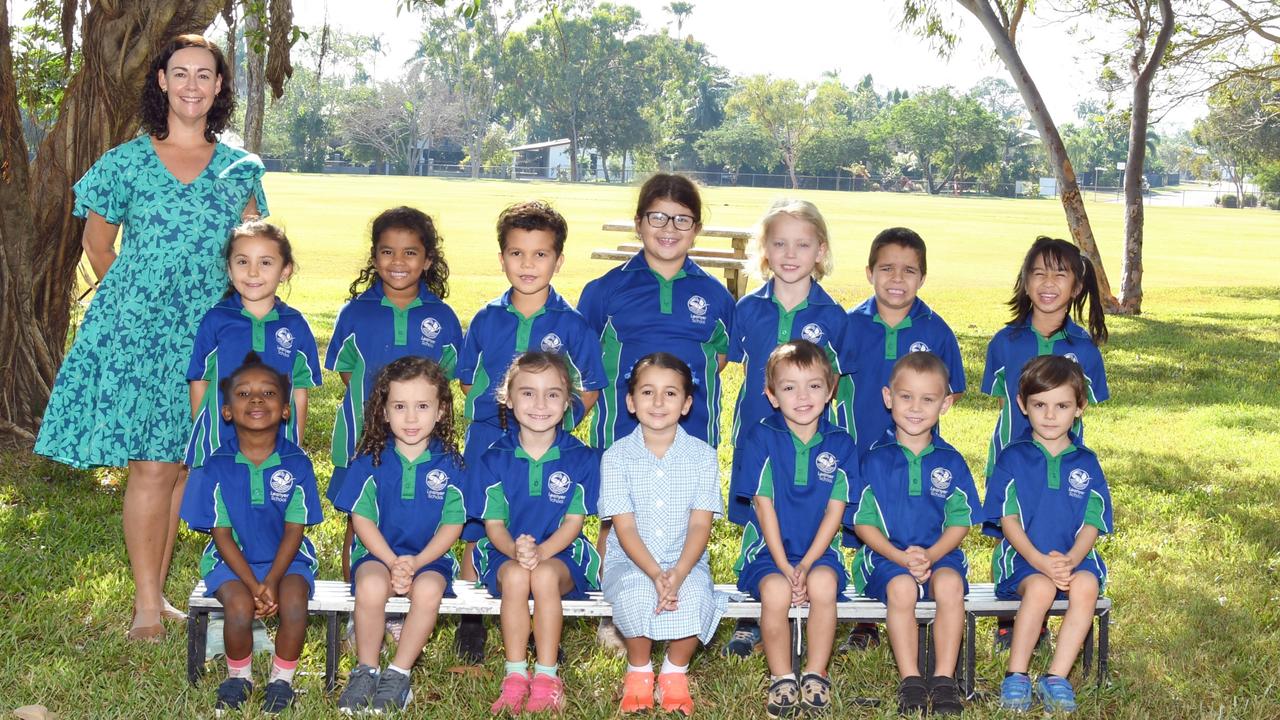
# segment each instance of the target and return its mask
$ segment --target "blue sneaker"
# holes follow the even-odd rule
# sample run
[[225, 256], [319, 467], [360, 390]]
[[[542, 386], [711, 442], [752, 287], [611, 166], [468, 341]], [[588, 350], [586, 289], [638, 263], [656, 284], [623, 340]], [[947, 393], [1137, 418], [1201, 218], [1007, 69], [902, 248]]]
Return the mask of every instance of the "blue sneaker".
[[1020, 712], [1029, 711], [1032, 705], [1032, 690], [1030, 678], [1025, 674], [1013, 674], [1004, 678], [1001, 685], [1000, 706], [1004, 708]]
[[1071, 713], [1078, 709], [1073, 688], [1067, 678], [1042, 676], [1037, 681], [1035, 687], [1035, 694], [1043, 705], [1045, 711], [1050, 713], [1055, 712]]
[[740, 618], [736, 624], [730, 642], [726, 644], [722, 650], [722, 654], [726, 657], [734, 656], [743, 658], [751, 656], [762, 643], [762, 636], [760, 626], [755, 620], [748, 618]]

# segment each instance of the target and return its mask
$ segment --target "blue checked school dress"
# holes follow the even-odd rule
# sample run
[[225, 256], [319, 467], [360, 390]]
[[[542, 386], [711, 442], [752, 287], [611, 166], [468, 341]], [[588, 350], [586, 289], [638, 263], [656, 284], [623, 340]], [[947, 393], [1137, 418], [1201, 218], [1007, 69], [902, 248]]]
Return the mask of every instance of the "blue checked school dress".
[[124, 466], [131, 460], [183, 462], [191, 423], [186, 371], [199, 321], [229, 288], [224, 256], [225, 244], [251, 197], [264, 217], [268, 208], [261, 184], [264, 167], [256, 155], [218, 143], [207, 168], [190, 184], [182, 184], [166, 169], [154, 150], [150, 136], [145, 135], [108, 150], [75, 185], [74, 215], [85, 218], [91, 210], [122, 229], [118, 255], [102, 280], [60, 370], [38, 436], [34, 452], [75, 467]]

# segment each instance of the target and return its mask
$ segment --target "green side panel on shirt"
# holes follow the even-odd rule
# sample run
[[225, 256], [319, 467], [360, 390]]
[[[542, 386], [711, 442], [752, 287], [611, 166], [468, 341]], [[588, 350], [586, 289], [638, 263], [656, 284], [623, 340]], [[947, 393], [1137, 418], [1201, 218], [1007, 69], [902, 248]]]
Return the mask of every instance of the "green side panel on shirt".
[[449, 344], [442, 348], [441, 356], [438, 362], [446, 377], [449, 381], [455, 379], [458, 352], [455, 344]]
[[720, 395], [718, 361], [718, 355], [727, 354], [728, 344], [728, 333], [723, 321], [717, 320], [715, 329], [708, 341], [701, 344], [703, 351], [705, 363], [703, 375], [706, 389], [707, 428], [706, 435], [709, 440], [718, 437], [717, 428], [720, 420], [718, 411]]
[[1002, 509], [1002, 517], [1014, 515], [1021, 516], [1020, 505], [1017, 498], [1016, 487], [1014, 482], [1011, 478], [1007, 485], [1005, 493], [1005, 498]]
[[772, 499], [775, 495], [772, 475], [771, 458], [766, 458], [759, 475], [756, 491], [752, 494]]
[[464, 524], [466, 520], [462, 493], [457, 487], [450, 485], [446, 487], [444, 506], [442, 510], [440, 525], [447, 525]]
[[355, 427], [348, 427], [345, 415], [341, 407], [336, 414], [331, 446], [331, 457], [335, 467], [348, 467], [350, 459], [347, 448], [350, 441], [357, 441], [363, 425], [364, 387], [364, 378], [367, 371], [367, 366], [356, 344], [354, 336], [350, 336], [344, 343], [335, 364], [336, 370], [350, 374], [347, 390], [347, 394], [351, 399], [353, 417], [355, 421]]
[[294, 491], [286, 508], [284, 519], [286, 523], [291, 523], [304, 525], [308, 524], [308, 515], [305, 500], [305, 489], [301, 487], [295, 487]]
[[844, 503], [848, 502], [848, 495], [849, 487], [847, 475], [843, 470], [837, 469], [829, 498], [831, 500], [835, 500]]
[[482, 515], [482, 520], [501, 520], [505, 522], [509, 519], [509, 507], [502, 489], [501, 483], [496, 483], [486, 488], [486, 501]]
[[944, 506], [944, 527], [967, 527], [972, 524], [967, 495], [964, 491], [957, 488], [948, 497]]
[[476, 368], [471, 386], [464, 400], [464, 415], [469, 420], [474, 420], [476, 401], [488, 391], [491, 381], [483, 364], [484, 354], [482, 350], [477, 359]]
[[1110, 532], [1110, 528], [1107, 527], [1104, 518], [1105, 503], [1100, 493], [1094, 490], [1090, 490], [1090, 496], [1086, 508], [1084, 520], [1084, 524], [1090, 525], [1098, 529], [1100, 533], [1105, 533]]
[[582, 485], [576, 485], [571, 499], [565, 512], [566, 515], [577, 515], [586, 516], [587, 512], [585, 506], [585, 497]]
[[863, 489], [854, 518], [854, 524], [871, 526], [878, 529], [888, 538], [890, 536], [872, 488], [869, 486]]
[[618, 382], [621, 374], [620, 367], [620, 360], [622, 352], [622, 345], [610, 321], [605, 327], [601, 335], [603, 365], [607, 380], [606, 386], [601, 390], [599, 400], [594, 410], [592, 421], [592, 437], [603, 441], [602, 447], [607, 448], [614, 443], [614, 428], [622, 400]]
[[[360, 495], [352, 509], [352, 514], [366, 518], [376, 524], [380, 522], [380, 512], [377, 499], [377, 487], [372, 474], [364, 479]], [[346, 479], [349, 483], [352, 478]]]

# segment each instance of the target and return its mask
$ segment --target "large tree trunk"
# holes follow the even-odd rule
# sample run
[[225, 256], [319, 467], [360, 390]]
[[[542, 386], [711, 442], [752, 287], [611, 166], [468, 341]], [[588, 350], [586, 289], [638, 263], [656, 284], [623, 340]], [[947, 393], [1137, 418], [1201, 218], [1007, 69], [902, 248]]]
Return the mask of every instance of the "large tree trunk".
[[82, 68], [69, 83], [58, 120], [41, 145], [29, 171], [17, 119], [7, 12], [0, 8], [0, 159], [0, 294], [0, 369], [0, 445], [29, 445], [39, 425], [66, 343], [83, 223], [72, 217], [72, 185], [106, 150], [134, 136], [139, 126], [137, 108], [143, 82], [152, 58], [161, 45], [176, 34], [204, 31], [223, 5], [223, 0], [121, 0], [95, 3], [84, 23]]
[[1084, 255], [1089, 258], [1095, 268], [1104, 305], [1111, 311], [1117, 310], [1119, 306], [1111, 289], [1083, 202], [1076, 176], [1063, 142], [1054, 122], [1011, 37], [1016, 27], [1007, 31], [993, 11], [988, 0], [958, 0], [961, 5], [978, 19], [994, 43], [997, 54], [1005, 65], [1022, 97], [1055, 172], [1060, 197], [1071, 234]]
[[266, 54], [264, 45], [259, 45], [260, 50], [254, 48], [256, 44], [265, 43], [265, 28], [262, 16], [251, 8], [246, 8], [244, 15], [244, 23], [246, 44], [245, 61], [245, 74], [246, 82], [244, 135], [243, 139], [246, 149], [255, 154], [260, 153], [261, 149], [264, 117], [266, 80], [265, 76]]
[[1142, 297], [1144, 210], [1142, 188], [1145, 166], [1151, 85], [1163, 57], [1173, 31], [1174, 19], [1170, 0], [1159, 0], [1161, 26], [1150, 55], [1146, 57], [1146, 45], [1152, 17], [1139, 18], [1140, 28], [1134, 40], [1134, 52], [1131, 58], [1130, 68], [1133, 79], [1133, 102], [1124, 185], [1125, 205], [1125, 243], [1119, 304], [1121, 312], [1135, 315], [1141, 312]]

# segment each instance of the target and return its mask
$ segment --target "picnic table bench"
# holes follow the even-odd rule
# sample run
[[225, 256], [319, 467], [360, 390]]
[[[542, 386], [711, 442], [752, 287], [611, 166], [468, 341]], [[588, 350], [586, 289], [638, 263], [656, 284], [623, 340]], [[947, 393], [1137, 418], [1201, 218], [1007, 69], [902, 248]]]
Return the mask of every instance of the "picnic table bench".
[[[976, 652], [976, 621], [978, 617], [1012, 618], [1018, 610], [1018, 601], [997, 600], [992, 584], [972, 584], [965, 603], [965, 629], [957, 671], [957, 681], [967, 698], [975, 695]], [[319, 580], [308, 606], [310, 614], [324, 617], [326, 626], [325, 691], [330, 691], [336, 686], [340, 639], [345, 617], [354, 611], [354, 599], [346, 582]], [[202, 581], [196, 585], [188, 600], [188, 679], [194, 685], [204, 672], [209, 613], [220, 610], [221, 606], [217, 598], [204, 596], [204, 585]], [[500, 614], [500, 601], [469, 581], [454, 581], [453, 588], [457, 598], [444, 598], [438, 612], [443, 615], [460, 614], [495, 615]], [[886, 618], [886, 606], [876, 600], [847, 594], [845, 599], [837, 604], [837, 617], [846, 621], [883, 623]], [[1109, 648], [1109, 618], [1111, 600], [1101, 596], [1094, 611], [1098, 621], [1097, 644], [1097, 681], [1100, 686], [1105, 681]], [[720, 584], [715, 587], [731, 597], [724, 619], [759, 618], [761, 605], [731, 584]], [[565, 600], [562, 604], [564, 617], [611, 617], [611, 607], [597, 591], [584, 600]], [[934, 602], [919, 602], [916, 609], [916, 620], [921, 625], [919, 658], [922, 670], [930, 666], [928, 632], [936, 614]], [[797, 663], [803, 650], [803, 619], [808, 617], [808, 607], [792, 607], [790, 611], [793, 661]], [[1093, 660], [1095, 631], [1091, 626], [1085, 640], [1083, 666], [1087, 678]], [[393, 597], [387, 601], [386, 613], [403, 616], [409, 609], [407, 597]], [[1050, 611], [1050, 615], [1063, 615], [1067, 601], [1056, 601]]]
[[[703, 226], [697, 237], [726, 238], [730, 239], [730, 248], [715, 248], [693, 247], [689, 253], [690, 258], [704, 268], [723, 269], [727, 287], [736, 300], [740, 298], [747, 292], [749, 277], [747, 266], [747, 245], [754, 231], [749, 228], [722, 226]], [[619, 243], [615, 249], [603, 248], [592, 250], [591, 259], [611, 260], [616, 262], [627, 260], [642, 248], [641, 244], [633, 240]], [[633, 220], [618, 220], [603, 223], [602, 230], [628, 233], [634, 237], [635, 225]]]

